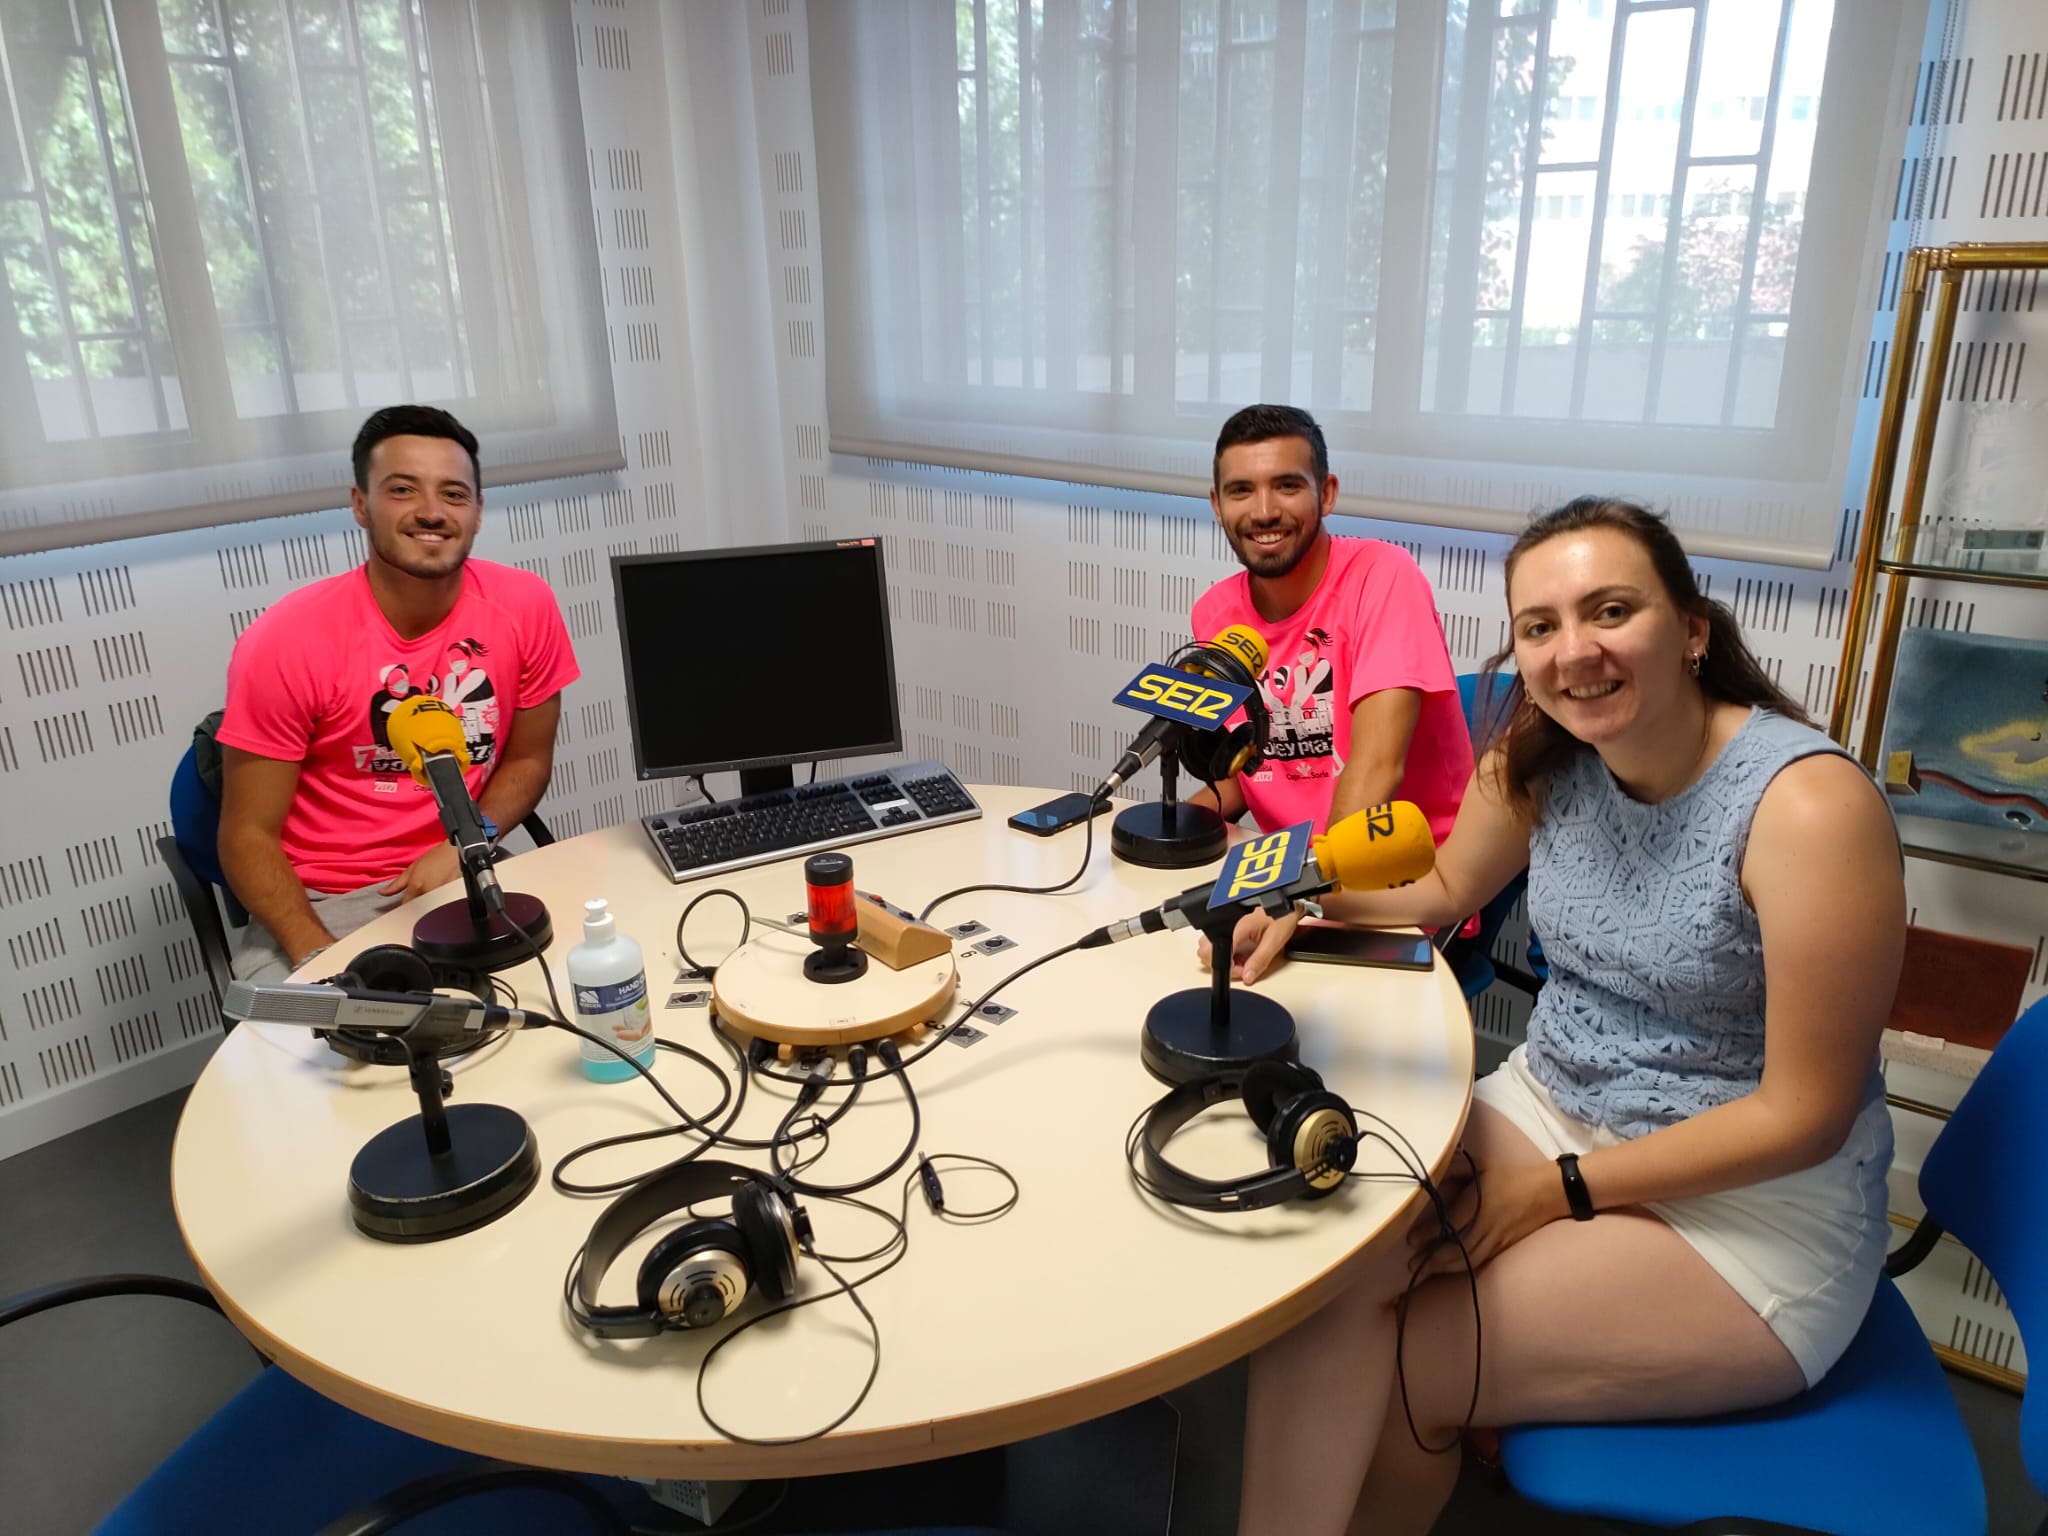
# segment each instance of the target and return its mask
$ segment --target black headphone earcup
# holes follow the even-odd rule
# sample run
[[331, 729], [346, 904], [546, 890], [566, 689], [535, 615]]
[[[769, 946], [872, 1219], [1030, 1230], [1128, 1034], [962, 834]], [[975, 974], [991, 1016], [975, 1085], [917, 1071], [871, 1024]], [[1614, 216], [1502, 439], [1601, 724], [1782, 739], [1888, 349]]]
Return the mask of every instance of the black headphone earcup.
[[1307, 1179], [1304, 1198], [1319, 1198], [1337, 1190], [1356, 1161], [1357, 1124], [1349, 1105], [1339, 1096], [1318, 1086], [1280, 1100], [1267, 1131], [1268, 1156], [1273, 1166], [1297, 1168]]
[[1240, 1092], [1247, 1113], [1260, 1132], [1270, 1136], [1278, 1107], [1291, 1097], [1323, 1087], [1321, 1079], [1313, 1070], [1295, 1063], [1271, 1061], [1257, 1061], [1246, 1070]]
[[1216, 783], [1229, 779], [1238, 772], [1254, 772], [1264, 762], [1256, 743], [1256, 734], [1250, 725], [1242, 725], [1229, 729], [1213, 729], [1188, 737], [1183, 750], [1183, 764], [1205, 782]]
[[[749, 1259], [747, 1238], [741, 1228], [723, 1219], [690, 1220], [658, 1240], [643, 1259], [636, 1284], [640, 1307], [680, 1321], [684, 1328], [711, 1326], [740, 1306], [755, 1273]], [[671, 1279], [695, 1254], [705, 1258], [695, 1283], [671, 1286]]]
[[799, 1230], [794, 1209], [776, 1188], [764, 1182], [754, 1181], [741, 1185], [733, 1194], [734, 1220], [746, 1245], [754, 1282], [769, 1301], [779, 1303], [790, 1298], [795, 1292], [795, 1248]]
[[344, 972], [358, 987], [369, 990], [393, 992], [421, 992], [434, 990], [436, 983], [432, 967], [423, 955], [409, 946], [397, 944], [381, 944], [362, 951], [350, 960]]

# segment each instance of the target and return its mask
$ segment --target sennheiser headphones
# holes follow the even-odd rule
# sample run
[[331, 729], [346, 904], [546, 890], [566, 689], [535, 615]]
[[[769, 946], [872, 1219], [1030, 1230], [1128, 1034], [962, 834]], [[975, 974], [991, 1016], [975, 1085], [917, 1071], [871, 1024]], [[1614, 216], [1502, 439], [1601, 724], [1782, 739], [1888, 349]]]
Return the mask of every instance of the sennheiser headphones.
[[[431, 960], [409, 946], [400, 944], [379, 944], [357, 953], [331, 981], [336, 984], [368, 990], [401, 993], [421, 993], [444, 989], [468, 992], [488, 1000], [488, 981], [484, 972]], [[378, 1065], [407, 1066], [410, 1058], [404, 1041], [355, 1029], [345, 1028], [322, 1032], [333, 1050], [350, 1059]], [[451, 1039], [436, 1053], [445, 1057], [475, 1049], [477, 1039]]]
[[[738, 1308], [752, 1287], [773, 1303], [787, 1300], [794, 1293], [796, 1253], [810, 1242], [811, 1220], [786, 1187], [766, 1174], [729, 1162], [698, 1160], [651, 1175], [627, 1191], [598, 1218], [581, 1253], [566, 1297], [573, 1319], [601, 1339], [622, 1339], [714, 1325]], [[631, 1241], [660, 1218], [699, 1202], [731, 1198], [731, 1218], [697, 1218], [660, 1237], [642, 1261], [637, 1277], [637, 1306], [601, 1306], [596, 1299], [607, 1270]]]
[[1198, 669], [1250, 691], [1245, 701], [1246, 722], [1235, 727], [1186, 732], [1181, 751], [1181, 761], [1189, 771], [1210, 784], [1225, 781], [1240, 772], [1254, 772], [1264, 763], [1263, 752], [1270, 738], [1270, 716], [1257, 678], [1239, 656], [1219, 645], [1198, 641], [1182, 647], [1168, 662], [1177, 669]]
[[[1257, 1062], [1243, 1072], [1206, 1076], [1175, 1087], [1147, 1112], [1137, 1146], [1142, 1162], [1141, 1185], [1149, 1192], [1174, 1204], [1210, 1211], [1244, 1211], [1264, 1208], [1295, 1198], [1322, 1199], [1341, 1187], [1357, 1156], [1358, 1130], [1353, 1110], [1340, 1096], [1326, 1089], [1316, 1072], [1297, 1063]], [[1198, 1177], [1172, 1163], [1165, 1154], [1166, 1143], [1189, 1121], [1211, 1106], [1241, 1097], [1249, 1117], [1266, 1138], [1270, 1167], [1241, 1179], [1213, 1180]]]

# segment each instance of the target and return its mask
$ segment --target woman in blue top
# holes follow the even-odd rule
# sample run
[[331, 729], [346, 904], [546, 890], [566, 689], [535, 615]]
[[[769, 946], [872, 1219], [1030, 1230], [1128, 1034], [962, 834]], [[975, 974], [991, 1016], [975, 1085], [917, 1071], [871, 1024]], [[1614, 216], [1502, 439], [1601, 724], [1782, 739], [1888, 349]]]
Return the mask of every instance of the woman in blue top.
[[[1464, 1157], [1446, 1187], [1475, 1267], [1483, 1339], [1472, 1422], [1484, 1424], [1699, 1416], [1776, 1402], [1821, 1379], [1859, 1327], [1883, 1260], [1891, 1129], [1875, 1064], [1899, 971], [1906, 919], [1901, 858], [1888, 809], [1866, 773], [1809, 724], [1750, 654], [1727, 607], [1701, 597], [1682, 548], [1663, 521], [1630, 504], [1586, 497], [1535, 520], [1505, 562], [1517, 679], [1503, 736], [1484, 754], [1431, 875], [1407, 889], [1333, 896], [1329, 913], [1361, 924], [1442, 926], [1478, 909], [1527, 866], [1531, 917], [1551, 966], [1522, 1047], [1475, 1088]], [[1383, 1266], [1252, 1360], [1240, 1533], [1427, 1532], [1453, 1489], [1474, 1381], [1474, 1309], [1462, 1259], [1425, 1213], [1409, 1239], [1424, 1279], [1396, 1319], [1409, 1265]], [[1271, 969], [1296, 920], [1253, 916], [1235, 936], [1236, 972], [1248, 983]]]

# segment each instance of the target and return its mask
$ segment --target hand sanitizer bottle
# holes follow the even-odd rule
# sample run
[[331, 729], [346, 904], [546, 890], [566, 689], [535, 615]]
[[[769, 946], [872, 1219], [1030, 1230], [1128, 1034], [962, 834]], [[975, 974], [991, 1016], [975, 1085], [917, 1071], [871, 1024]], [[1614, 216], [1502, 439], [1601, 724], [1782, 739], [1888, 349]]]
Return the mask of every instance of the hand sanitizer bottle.
[[[573, 994], [575, 1021], [581, 1028], [613, 1042], [644, 1067], [652, 1068], [656, 1052], [641, 947], [630, 937], [620, 932], [604, 898], [585, 902], [584, 941], [570, 950], [565, 963]], [[583, 1070], [590, 1079], [614, 1083], [638, 1075], [627, 1061], [587, 1039], [579, 1042]]]

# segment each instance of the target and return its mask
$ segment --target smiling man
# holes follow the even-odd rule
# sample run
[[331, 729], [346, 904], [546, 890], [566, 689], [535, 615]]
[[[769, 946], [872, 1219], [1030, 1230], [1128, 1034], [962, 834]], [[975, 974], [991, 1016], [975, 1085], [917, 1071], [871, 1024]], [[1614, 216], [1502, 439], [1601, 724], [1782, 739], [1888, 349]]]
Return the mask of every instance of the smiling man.
[[354, 442], [351, 510], [368, 537], [365, 565], [300, 589], [275, 603], [243, 633], [230, 660], [226, 709], [217, 736], [225, 750], [220, 863], [252, 919], [234, 961], [237, 976], [276, 980], [382, 911], [459, 877], [431, 792], [415, 784], [391, 746], [386, 716], [412, 696], [439, 696], [462, 721], [472, 763], [467, 780], [485, 815], [507, 830], [531, 812], [548, 784], [562, 689], [579, 675], [571, 643], [550, 587], [530, 572], [468, 557], [483, 510], [476, 438], [451, 415], [434, 407], [402, 404], [367, 419]]
[[1439, 843], [1448, 835], [1474, 759], [1432, 589], [1407, 552], [1381, 540], [1333, 537], [1324, 524], [1338, 497], [1323, 433], [1309, 413], [1287, 406], [1254, 405], [1227, 420], [1217, 440], [1211, 503], [1219, 523], [1245, 570], [1214, 585], [1194, 606], [1191, 629], [1204, 638], [1231, 624], [1248, 624], [1266, 637], [1269, 661], [1259, 683], [1273, 722], [1263, 767], [1192, 797], [1234, 819], [1248, 808], [1262, 831], [1310, 820], [1320, 829], [1354, 811], [1399, 797], [1422, 808]]

